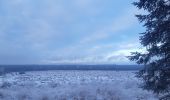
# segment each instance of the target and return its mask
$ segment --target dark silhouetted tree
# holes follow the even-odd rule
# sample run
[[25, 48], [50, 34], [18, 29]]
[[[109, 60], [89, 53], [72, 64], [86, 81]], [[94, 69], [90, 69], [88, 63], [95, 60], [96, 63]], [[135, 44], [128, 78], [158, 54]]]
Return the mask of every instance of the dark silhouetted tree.
[[159, 98], [166, 100], [170, 100], [170, 0], [137, 0], [139, 1], [133, 3], [137, 8], [145, 10], [147, 12], [144, 14], [136, 15], [136, 16], [141, 23], [144, 23], [144, 27], [146, 28], [145, 32], [141, 33], [140, 40], [141, 43], [146, 49], [145, 53], [139, 52], [132, 52], [132, 55], [128, 57], [130, 60], [135, 61], [139, 64], [143, 64], [144, 65], [144, 69], [139, 71], [137, 74], [138, 77], [143, 79], [143, 84], [142, 86], [144, 89], [151, 90], [155, 93], [156, 93], [163, 96]]

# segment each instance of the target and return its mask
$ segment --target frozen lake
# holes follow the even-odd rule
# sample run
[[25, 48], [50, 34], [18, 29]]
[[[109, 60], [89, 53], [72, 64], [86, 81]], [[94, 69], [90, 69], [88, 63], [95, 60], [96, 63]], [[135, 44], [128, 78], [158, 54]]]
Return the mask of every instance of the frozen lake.
[[140, 85], [141, 81], [135, 77], [135, 71], [94, 71], [96, 70], [90, 71], [77, 71], [71, 70], [73, 71], [67, 71], [60, 70], [56, 71], [44, 71], [26, 72], [25, 74], [11, 73], [5, 75], [0, 78], [1, 79], [0, 100], [157, 100], [155, 96], [151, 93], [143, 90], [139, 87], [139, 83]]

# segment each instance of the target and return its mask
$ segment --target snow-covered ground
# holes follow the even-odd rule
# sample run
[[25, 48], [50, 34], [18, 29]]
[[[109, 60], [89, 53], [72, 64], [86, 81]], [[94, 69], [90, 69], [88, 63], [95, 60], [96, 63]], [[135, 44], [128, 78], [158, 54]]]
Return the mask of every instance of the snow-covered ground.
[[14, 73], [6, 74], [5, 76], [1, 77], [0, 78], [0, 86], [1, 84], [0, 93], [0, 100], [157, 100], [155, 96], [150, 92], [145, 91], [138, 87], [141, 82], [135, 77], [135, 72], [129, 71], [64, 71], [60, 70], [62, 71], [48, 71], [30, 72], [26, 72], [26, 74], [20, 74]]

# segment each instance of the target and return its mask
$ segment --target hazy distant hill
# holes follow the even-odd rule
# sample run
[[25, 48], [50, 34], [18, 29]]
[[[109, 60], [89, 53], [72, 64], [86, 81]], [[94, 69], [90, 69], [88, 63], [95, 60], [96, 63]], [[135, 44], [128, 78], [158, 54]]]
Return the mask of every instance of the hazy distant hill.
[[142, 69], [142, 66], [136, 65], [114, 65], [108, 64], [104, 64], [102, 65], [0, 65], [0, 69], [5, 71], [6, 72], [13, 72], [28, 71], [41, 71], [45, 70], [43, 71], [48, 70], [138, 70]]

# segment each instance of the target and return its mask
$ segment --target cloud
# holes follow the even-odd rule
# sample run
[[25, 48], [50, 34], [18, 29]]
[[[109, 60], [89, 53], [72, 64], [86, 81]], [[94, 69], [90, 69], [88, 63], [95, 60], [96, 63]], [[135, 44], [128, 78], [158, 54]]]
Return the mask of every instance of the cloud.
[[97, 30], [94, 32], [89, 36], [88, 36], [83, 39], [82, 39], [81, 43], [88, 43], [99, 40], [105, 39], [113, 35], [120, 33], [120, 31], [123, 31], [129, 29], [129, 28], [134, 26], [135, 24], [136, 26], [137, 20], [134, 15], [134, 14], [138, 12], [138, 10], [137, 10], [133, 7], [131, 7], [127, 9], [121, 14], [116, 18], [114, 18], [111, 22], [111, 24], [107, 25], [103, 25], [103, 27], [102, 28]]
[[129, 64], [129, 60], [126, 58], [127, 54], [128, 54], [126, 50], [122, 50], [118, 51], [115, 51], [109, 54], [105, 54], [96, 56], [85, 56], [81, 57], [67, 58], [69, 57], [63, 58], [61, 56], [61, 58], [50, 60], [44, 60], [44, 63], [49, 64]]
[[[116, 1], [88, 0], [73, 0], [71, 1], [65, 0], [9, 0], [1, 0], [0, 3], [0, 42], [2, 49], [0, 49], [0, 63], [30, 63], [45, 63], [74, 62], [86, 63], [90, 62], [99, 63], [110, 63], [115, 61], [118, 62], [114, 57], [118, 59], [118, 55], [107, 57], [110, 55], [123, 49], [128, 49], [134, 47], [132, 43], [121, 47], [122, 40], [116, 41], [115, 40], [120, 37], [116, 36], [120, 34], [125, 34], [125, 32], [136, 25], [136, 19], [132, 16], [137, 11], [133, 8], [128, 6], [122, 6], [121, 9], [113, 8], [119, 4], [123, 1]], [[110, 37], [114, 37], [113, 40], [109, 40]], [[128, 42], [128, 39], [124, 40]], [[122, 53], [119, 57], [122, 57]], [[4, 57], [6, 60], [4, 61]], [[107, 42], [104, 41], [107, 40]]]
[[[141, 52], [145, 51], [141, 48], [139, 48], [139, 44], [138, 43], [134, 44], [133, 45], [133, 41], [128, 41], [130, 42], [115, 44], [116, 43], [102, 45], [94, 46], [93, 48], [86, 50], [86, 54], [84, 51], [81, 52], [85, 53], [84, 55], [80, 55], [66, 56], [51, 57], [51, 58], [44, 60], [44, 63], [50, 64], [48, 63], [57, 64], [61, 64], [65, 63], [70, 64], [87, 64], [85, 63], [94, 64], [126, 64], [135, 64], [134, 62], [130, 62], [126, 56], [129, 56], [131, 51], [132, 52], [137, 51]], [[126, 45], [127, 46], [122, 46], [122, 45]]]

